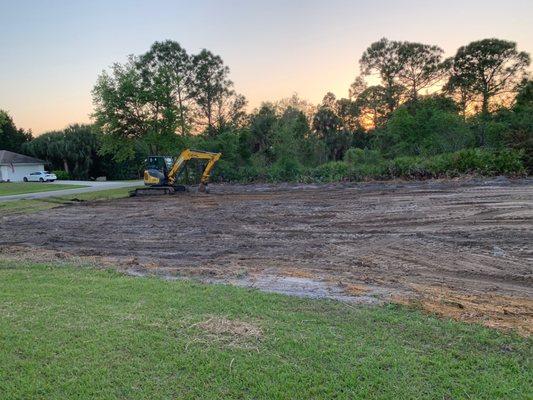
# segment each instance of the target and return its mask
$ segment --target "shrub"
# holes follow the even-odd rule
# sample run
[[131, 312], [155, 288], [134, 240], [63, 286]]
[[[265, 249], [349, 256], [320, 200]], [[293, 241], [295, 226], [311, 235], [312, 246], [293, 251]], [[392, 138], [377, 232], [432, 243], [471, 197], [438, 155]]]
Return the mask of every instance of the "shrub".
[[382, 163], [370, 164], [358, 164], [351, 167], [349, 173], [349, 179], [353, 181], [362, 181], [376, 179], [386, 179], [390, 176], [388, 172], [386, 163], [380, 162]]
[[389, 173], [391, 177], [401, 177], [409, 179], [423, 179], [432, 177], [430, 172], [426, 168], [421, 157], [399, 157], [389, 162]]
[[495, 172], [500, 174], [523, 175], [527, 174], [527, 169], [525, 161], [525, 155], [523, 151], [512, 150], [508, 149], [504, 149], [496, 152], [494, 160]]
[[349, 166], [346, 162], [340, 161], [334, 161], [327, 163], [323, 164], [311, 170], [310, 175], [313, 180], [320, 182], [327, 182], [348, 180], [350, 175], [349, 174]]
[[374, 150], [357, 148], [351, 148], [346, 151], [344, 158], [344, 161], [350, 164], [375, 164], [380, 163], [383, 159], [382, 155], [378, 150]]
[[63, 170], [56, 170], [51, 172], [54, 174], [55, 174], [58, 180], [67, 180], [71, 179], [69, 173]]
[[276, 182], [283, 181], [295, 181], [300, 179], [302, 170], [301, 164], [294, 158], [287, 157], [283, 157], [272, 165], [269, 170], [268, 173], [269, 180]]
[[360, 148], [351, 148], [346, 151], [344, 158], [344, 161], [350, 164], [356, 164], [363, 163], [364, 157], [364, 150]]
[[417, 107], [402, 106], [393, 112], [385, 127], [376, 131], [374, 138], [374, 145], [380, 149], [389, 157], [421, 155], [430, 156], [446, 152], [452, 152], [473, 145], [474, 141], [473, 135], [465, 121], [441, 99], [437, 101], [434, 97], [430, 96], [419, 100]]
[[523, 152], [509, 149], [496, 150], [478, 149], [461, 150], [455, 154], [455, 162], [459, 168], [459, 172], [464, 173], [474, 172], [486, 175], [495, 175], [499, 174], [516, 175], [522, 175], [526, 173], [526, 169], [523, 160]]
[[430, 175], [432, 177], [453, 177], [458, 175], [459, 173], [457, 169], [454, 164], [454, 153], [445, 153], [425, 159], [423, 162], [424, 167]]
[[452, 153], [445, 153], [430, 157], [416, 156], [405, 156], [386, 161], [382, 159], [379, 152], [353, 148], [348, 151], [344, 161], [333, 161], [305, 170], [295, 158], [285, 157], [281, 159], [269, 168], [264, 167], [262, 163], [258, 162], [239, 167], [235, 167], [230, 163], [219, 162], [213, 180], [236, 182], [249, 182], [266, 179], [273, 182], [290, 181], [321, 182], [381, 180], [394, 178], [413, 179], [425, 179], [447, 177], [454, 177], [464, 174], [476, 174], [488, 176], [503, 174], [511, 176], [520, 176], [527, 173], [523, 159], [523, 151], [510, 150], [472, 149], [466, 149]]
[[225, 162], [221, 159], [214, 170], [211, 180], [215, 182], [236, 182], [247, 183], [255, 181], [259, 179], [261, 174], [257, 168], [253, 165], [237, 166], [229, 162]]
[[227, 161], [227, 160], [222, 159], [218, 161], [218, 162], [213, 172], [212, 180], [215, 181], [231, 182], [236, 181], [240, 181], [240, 175], [238, 170], [233, 163]]
[[453, 177], [463, 174], [476, 174], [488, 176], [503, 174], [511, 176], [520, 176], [527, 173], [523, 159], [523, 151], [480, 149], [467, 149], [452, 153], [440, 154], [432, 157], [414, 156], [398, 157], [392, 160], [386, 161], [381, 158], [378, 152], [354, 148], [349, 150], [346, 159], [351, 161], [333, 161], [305, 171], [299, 162], [293, 158], [285, 157], [281, 159], [269, 168], [262, 167], [251, 164], [238, 168], [233, 168], [230, 162], [226, 165], [222, 162], [214, 179], [228, 181], [250, 182], [265, 179], [273, 182], [288, 181], [321, 182], [352, 181], [363, 181], [377, 179], [401, 178], [406, 179], [423, 179], [447, 177]]
[[482, 175], [491, 176], [501, 174], [516, 176], [522, 175], [526, 173], [526, 169], [522, 158], [523, 156], [522, 152], [507, 149], [503, 150], [494, 150], [475, 148], [477, 149], [467, 149], [452, 153], [447, 153], [428, 158], [418, 157], [399, 157], [393, 160], [388, 163], [388, 172], [391, 177], [399, 177], [409, 179], [421, 179], [441, 177], [450, 177], [462, 174], [476, 173]]

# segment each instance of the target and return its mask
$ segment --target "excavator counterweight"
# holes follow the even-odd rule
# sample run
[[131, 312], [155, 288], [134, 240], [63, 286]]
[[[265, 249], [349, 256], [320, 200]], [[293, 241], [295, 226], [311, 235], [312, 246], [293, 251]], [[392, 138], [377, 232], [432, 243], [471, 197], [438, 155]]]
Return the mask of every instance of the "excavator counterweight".
[[198, 191], [206, 193], [210, 175], [216, 163], [221, 158], [221, 153], [215, 153], [203, 151], [186, 149], [182, 151], [178, 158], [174, 160], [170, 157], [160, 156], [150, 156], [147, 160], [147, 168], [144, 172], [144, 180], [145, 188], [137, 189], [131, 194], [135, 196], [170, 194], [174, 194], [177, 192], [187, 191], [185, 186], [176, 184], [177, 179], [182, 172], [189, 161], [195, 159], [206, 160], [207, 162], [201, 176]]

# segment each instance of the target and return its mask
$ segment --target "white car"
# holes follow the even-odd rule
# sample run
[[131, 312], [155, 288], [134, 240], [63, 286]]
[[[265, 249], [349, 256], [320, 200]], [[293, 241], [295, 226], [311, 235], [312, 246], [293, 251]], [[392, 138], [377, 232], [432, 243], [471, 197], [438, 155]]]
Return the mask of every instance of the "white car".
[[47, 171], [36, 171], [38, 172], [33, 172], [23, 177], [24, 182], [52, 182], [56, 180], [57, 176], [54, 174]]

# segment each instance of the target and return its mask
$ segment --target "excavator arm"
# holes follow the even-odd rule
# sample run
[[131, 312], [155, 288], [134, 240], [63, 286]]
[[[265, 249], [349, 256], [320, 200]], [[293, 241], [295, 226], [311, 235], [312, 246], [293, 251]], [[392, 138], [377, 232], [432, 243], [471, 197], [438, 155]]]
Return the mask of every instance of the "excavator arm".
[[186, 149], [180, 155], [176, 160], [168, 173], [167, 178], [170, 185], [174, 184], [177, 178], [189, 160], [194, 159], [199, 159], [208, 160], [201, 177], [200, 182], [199, 191], [206, 192], [206, 186], [208, 183], [211, 172], [216, 163], [221, 158], [221, 153], [214, 153], [210, 152]]

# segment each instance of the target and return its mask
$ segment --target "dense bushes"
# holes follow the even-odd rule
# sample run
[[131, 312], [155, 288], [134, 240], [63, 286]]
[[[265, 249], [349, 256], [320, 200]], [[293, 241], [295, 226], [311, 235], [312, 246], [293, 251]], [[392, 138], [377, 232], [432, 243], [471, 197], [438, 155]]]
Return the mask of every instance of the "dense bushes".
[[374, 145], [386, 156], [390, 158], [401, 156], [414, 156], [419, 155], [430, 156], [443, 153], [456, 151], [474, 145], [474, 135], [468, 125], [449, 103], [444, 101], [438, 96], [428, 96], [427, 98], [420, 100], [417, 105], [406, 105], [401, 107], [392, 114], [385, 127], [376, 130], [374, 137]]
[[380, 152], [376, 150], [372, 150], [365, 148], [366, 149], [356, 148], [350, 148], [346, 153], [344, 159], [347, 163], [352, 165], [361, 164], [376, 164], [382, 162], [383, 158]]
[[521, 154], [509, 150], [495, 151], [476, 149], [460, 150], [455, 153], [447, 153], [428, 158], [418, 157], [399, 157], [391, 161], [388, 165], [388, 173], [390, 177], [400, 177], [410, 179], [417, 179], [441, 177], [452, 177], [461, 174], [468, 174], [495, 175], [502, 174], [519, 175], [524, 173], [524, 169], [523, 164], [520, 158]]
[[[427, 149], [420, 152], [397, 150], [402, 146], [408, 146], [409, 140], [403, 139], [389, 149], [389, 153], [382, 153], [378, 146], [363, 148], [352, 147], [345, 151], [342, 161], [322, 162], [330, 150], [307, 129], [301, 114], [293, 112], [290, 116], [285, 112], [284, 122], [275, 121], [276, 130], [272, 132], [268, 144], [262, 143], [253, 150], [249, 144], [257, 145], [257, 130], [252, 137], [249, 129], [227, 130], [213, 137], [202, 135], [180, 137], [180, 142], [175, 151], [168, 149], [164, 154], [172, 155], [186, 147], [220, 152], [224, 155], [213, 172], [212, 180], [216, 182], [239, 182], [244, 183], [264, 181], [275, 182], [314, 182], [359, 181], [400, 178], [407, 179], [422, 179], [458, 176], [462, 174], [496, 175], [501, 174], [516, 176], [527, 174], [531, 161], [531, 140], [526, 124], [506, 124], [500, 120], [513, 121], [518, 118], [526, 119], [525, 113], [508, 119], [503, 112], [496, 115], [492, 121], [486, 125], [487, 132], [499, 132], [488, 136], [494, 144], [492, 148], [471, 147], [452, 152], [429, 151], [422, 139], [419, 149]], [[94, 178], [103, 175], [111, 179], [124, 179], [139, 178], [144, 168], [143, 161], [148, 154], [141, 144], [136, 149], [133, 159], [118, 163], [110, 157], [98, 154], [95, 143], [99, 136], [85, 127], [71, 128], [68, 132], [61, 132], [44, 135], [26, 145], [30, 154], [49, 160], [59, 179]], [[197, 182], [203, 167], [193, 162], [181, 178], [184, 183]], [[506, 141], [510, 131], [520, 138], [519, 134], [526, 135], [525, 139], [515, 141], [514, 146]], [[85, 146], [87, 136], [91, 140], [90, 134], [95, 136], [91, 146]], [[84, 146], [77, 144], [80, 140], [75, 141], [83, 132]], [[69, 147], [77, 146], [78, 150], [71, 149], [68, 157], [63, 156]], [[375, 134], [374, 141], [380, 141], [385, 128], [383, 132]], [[448, 135], [442, 142], [451, 143]], [[386, 154], [397, 154], [395, 158]], [[69, 167], [68, 171], [58, 169]], [[80, 151], [86, 148], [90, 151]]]
[[268, 173], [268, 179], [272, 181], [291, 181], [298, 180], [301, 175], [302, 168], [299, 162], [294, 158], [286, 156], [282, 158], [275, 163], [269, 168]]
[[[273, 181], [331, 182], [340, 181], [361, 181], [399, 178], [406, 179], [448, 178], [466, 174], [472, 174], [488, 176], [502, 175], [519, 176], [526, 174], [526, 170], [523, 160], [523, 152], [508, 149], [500, 150], [468, 149], [452, 153], [446, 153], [431, 157], [415, 156], [402, 156], [388, 161], [381, 158], [374, 158], [362, 163], [355, 163], [351, 161], [335, 161], [323, 164], [315, 168], [299, 171], [292, 168], [290, 174], [277, 174], [277, 167], [273, 167], [270, 171], [269, 178]], [[365, 154], [361, 149], [350, 149], [345, 158], [352, 160], [352, 154]]]
[[70, 178], [70, 177], [69, 173], [63, 170], [55, 170], [51, 172], [54, 174], [55, 174], [58, 180], [69, 180]]

